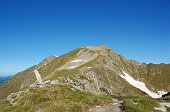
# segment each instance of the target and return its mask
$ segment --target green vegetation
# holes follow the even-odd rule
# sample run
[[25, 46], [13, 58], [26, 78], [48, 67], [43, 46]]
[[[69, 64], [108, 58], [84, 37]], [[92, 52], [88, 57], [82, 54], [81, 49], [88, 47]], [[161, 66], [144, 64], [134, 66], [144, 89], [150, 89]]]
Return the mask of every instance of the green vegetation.
[[170, 80], [169, 82], [170, 78], [170, 71], [169, 67], [170, 69], [170, 64], [149, 64], [147, 65], [148, 71], [148, 78], [150, 79], [149, 83], [154, 86], [160, 90], [162, 89], [167, 90], [170, 88]]
[[158, 105], [157, 101], [149, 98], [137, 98], [133, 99], [126, 99], [124, 102], [125, 111], [126, 110], [129, 112], [158, 112], [153, 109], [153, 108], [157, 106], [158, 106]]
[[75, 68], [76, 69], [64, 70], [60, 71], [56, 73], [54, 73], [56, 74], [49, 78], [52, 80], [53, 78], [53, 80], [63, 76], [67, 76], [70, 75], [68, 76], [74, 75], [80, 72]]
[[89, 67], [94, 66], [97, 61], [99, 58], [99, 56], [94, 59], [76, 68]]
[[155, 99], [149, 98], [151, 97], [144, 96], [134, 95], [134, 96], [127, 94], [129, 95], [118, 95], [114, 97], [120, 100], [121, 100], [125, 101], [123, 102], [123, 106], [122, 108], [127, 112], [160, 112], [155, 110], [154, 111], [154, 107], [159, 106], [158, 101]]
[[21, 111], [26, 112], [34, 112], [40, 109], [40, 110], [44, 110], [46, 112], [81, 112], [86, 109], [92, 106], [96, 105], [100, 105], [106, 103], [108, 103], [112, 101], [112, 97], [111, 96], [101, 95], [95, 95], [87, 92], [83, 92], [75, 90], [68, 85], [58, 85], [60, 86], [55, 86], [47, 87], [36, 89], [30, 89], [28, 93], [24, 95], [21, 96], [17, 101], [18, 103], [14, 106], [10, 105], [9, 102], [5, 101], [1, 101], [0, 106], [1, 112], [17, 112]]
[[170, 112], [170, 108], [168, 106], [167, 111]]
[[170, 96], [165, 97], [158, 100], [163, 100], [167, 102], [170, 102]]
[[[87, 92], [82, 92], [74, 89], [69, 85], [57, 85], [59, 86], [55, 86], [40, 88], [31, 88], [28, 92], [21, 95], [20, 96], [16, 101], [17, 102], [16, 106], [14, 106], [10, 105], [8, 101], [1, 101], [0, 104], [0, 112], [18, 112], [22, 111], [27, 112], [34, 112], [38, 110], [42, 110], [46, 112], [82, 112], [89, 108], [93, 106], [98, 105], [106, 104], [112, 102], [112, 99], [115, 98], [121, 101], [123, 101], [122, 108], [127, 112], [159, 112], [153, 109], [153, 108], [157, 106], [158, 106], [158, 101], [164, 100], [169, 101], [170, 99], [168, 96], [166, 99], [160, 99], [156, 100], [146, 96], [142, 96], [136, 95], [133, 96], [129, 94], [119, 95], [109, 96], [111, 95], [95, 95], [91, 93]], [[169, 108], [167, 108], [168, 110], [169, 112]]]

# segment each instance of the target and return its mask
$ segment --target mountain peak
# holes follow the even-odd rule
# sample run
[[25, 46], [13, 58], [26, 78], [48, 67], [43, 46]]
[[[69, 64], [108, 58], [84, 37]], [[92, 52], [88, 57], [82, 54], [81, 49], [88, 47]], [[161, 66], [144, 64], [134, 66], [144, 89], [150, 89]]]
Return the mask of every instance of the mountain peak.
[[107, 49], [111, 49], [105, 45], [100, 45], [98, 46], [89, 46], [83, 47], [81, 48], [86, 48], [91, 50], [95, 50], [96, 52], [96, 50]]

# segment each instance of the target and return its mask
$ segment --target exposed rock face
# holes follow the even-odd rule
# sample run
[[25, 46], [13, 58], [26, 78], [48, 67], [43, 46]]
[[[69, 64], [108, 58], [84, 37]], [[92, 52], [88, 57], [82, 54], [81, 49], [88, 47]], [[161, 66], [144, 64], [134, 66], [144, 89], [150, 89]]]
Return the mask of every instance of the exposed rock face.
[[29, 86], [30, 87], [37, 87], [38, 89], [38, 87], [51, 86], [51, 81], [50, 80], [44, 81], [42, 81], [41, 74], [37, 71], [39, 70], [35, 69], [34, 72], [36, 78], [36, 82]]
[[[74, 50], [62, 56], [58, 57], [53, 56], [46, 59], [37, 65], [22, 72], [17, 75], [9, 81], [2, 85], [0, 85], [0, 98], [5, 98], [11, 93], [19, 92], [18, 91], [28, 87], [36, 82], [37, 79], [39, 83], [47, 82], [51, 85], [56, 85], [66, 83], [72, 85], [76, 89], [84, 91], [88, 91], [97, 94], [129, 94], [127, 93], [134, 94], [144, 94], [143, 92], [130, 85], [126, 80], [122, 79], [121, 74], [122, 76], [122, 70], [131, 75], [134, 79], [139, 81], [145, 83], [146, 87], [151, 91], [156, 92], [159, 90], [164, 91], [170, 91], [170, 64], [150, 64], [140, 63], [136, 61], [129, 60], [105, 46], [91, 46], [87, 47], [82, 47]], [[37, 74], [35, 78], [34, 71], [36, 69], [38, 72], [35, 72]], [[17, 85], [14, 89], [12, 85]], [[41, 79], [38, 74], [39, 73], [41, 74]]]
[[6, 99], [6, 100], [10, 101], [17, 96], [17, 93], [12, 93], [9, 95], [8, 96]]
[[119, 106], [120, 105], [115, 103], [111, 103], [103, 106], [97, 106], [91, 109], [90, 109], [87, 111], [85, 112], [123, 112]]
[[167, 109], [168, 108], [170, 108], [170, 103], [164, 102], [160, 102], [159, 105], [159, 107], [155, 107], [154, 109], [162, 112], [168, 112]]
[[37, 83], [42, 84], [42, 80], [41, 76], [37, 70], [35, 68], [34, 72], [37, 80]]
[[11, 93], [11, 94], [7, 96], [6, 100], [10, 102], [10, 104], [12, 104], [14, 106], [18, 103], [15, 101], [20, 95], [21, 94], [25, 92], [28, 92], [28, 90], [24, 90], [26, 91], [20, 91], [15, 93]]

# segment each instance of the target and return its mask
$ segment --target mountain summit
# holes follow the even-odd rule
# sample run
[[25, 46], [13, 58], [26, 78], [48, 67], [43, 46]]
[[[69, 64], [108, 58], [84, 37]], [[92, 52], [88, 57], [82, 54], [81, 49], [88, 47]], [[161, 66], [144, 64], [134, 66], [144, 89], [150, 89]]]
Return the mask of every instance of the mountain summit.
[[129, 60], [105, 46], [89, 46], [85, 47], [81, 47], [74, 50], [70, 52], [58, 57], [54, 56], [51, 56], [45, 59], [37, 65], [35, 65], [15, 75], [13, 78], [2, 85], [0, 85], [0, 99], [5, 98], [12, 93], [18, 94], [18, 92], [27, 90], [29, 88], [38, 88], [49, 87], [57, 85], [62, 85], [66, 84], [79, 91], [89, 92], [93, 94], [104, 94], [115, 95], [122, 94], [144, 95], [148, 95], [153, 98], [158, 98], [162, 97], [162, 95], [167, 93], [170, 89], [170, 64], [147, 64], [138, 62], [133, 60]]

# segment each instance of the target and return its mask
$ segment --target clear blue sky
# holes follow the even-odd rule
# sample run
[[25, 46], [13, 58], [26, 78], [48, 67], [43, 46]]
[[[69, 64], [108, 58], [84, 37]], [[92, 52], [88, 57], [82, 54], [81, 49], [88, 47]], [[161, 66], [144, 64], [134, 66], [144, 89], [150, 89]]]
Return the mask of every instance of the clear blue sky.
[[141, 62], [163, 63], [170, 63], [170, 0], [1, 0], [0, 3], [0, 75], [16, 73], [39, 62], [50, 55], [60, 55], [80, 46], [97, 45], [106, 45], [121, 54], [130, 59], [134, 59]]

